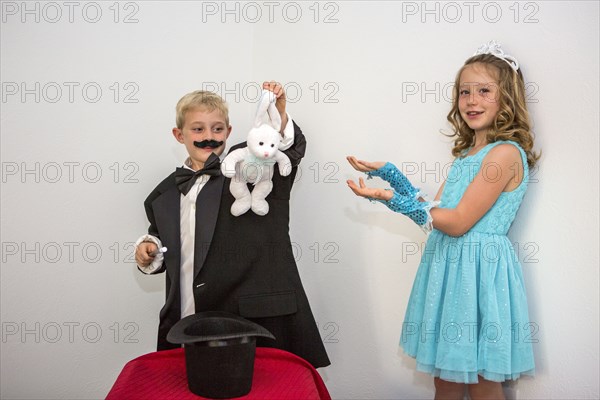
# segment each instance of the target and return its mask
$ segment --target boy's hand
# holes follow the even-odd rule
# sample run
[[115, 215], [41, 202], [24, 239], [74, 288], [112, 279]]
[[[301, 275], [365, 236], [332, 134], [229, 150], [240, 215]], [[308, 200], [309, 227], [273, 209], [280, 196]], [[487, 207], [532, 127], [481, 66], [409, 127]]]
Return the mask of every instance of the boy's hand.
[[143, 242], [138, 245], [135, 255], [136, 263], [141, 267], [145, 267], [149, 265], [155, 258], [151, 254], [157, 250], [158, 248], [156, 244], [152, 242]]
[[347, 159], [354, 169], [361, 172], [368, 172], [376, 170], [382, 167], [387, 163], [383, 162], [370, 162], [361, 160], [357, 160], [354, 156], [348, 156]]
[[286, 101], [285, 91], [282, 85], [275, 81], [264, 81], [263, 84], [263, 89], [268, 90], [274, 93], [276, 97], [276, 101], [275, 105], [280, 115], [282, 121], [281, 126], [280, 132], [282, 132], [287, 124]]

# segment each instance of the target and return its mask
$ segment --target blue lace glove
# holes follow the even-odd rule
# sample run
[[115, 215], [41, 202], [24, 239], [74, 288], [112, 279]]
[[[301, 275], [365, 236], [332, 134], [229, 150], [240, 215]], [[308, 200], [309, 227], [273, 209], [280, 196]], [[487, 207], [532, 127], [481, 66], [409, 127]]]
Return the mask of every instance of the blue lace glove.
[[410, 197], [402, 195], [395, 191], [394, 192], [393, 198], [387, 201], [381, 200], [376, 200], [386, 205], [390, 210], [407, 216], [426, 231], [431, 231], [432, 227], [432, 219], [430, 215], [430, 209], [438, 205], [440, 202], [419, 201], [416, 196]]
[[415, 188], [408, 179], [394, 164], [388, 162], [382, 167], [373, 171], [366, 172], [368, 179], [372, 179], [372, 177], [379, 177], [388, 182], [397, 193], [403, 196], [414, 197], [419, 193], [419, 189]]
[[432, 219], [430, 213], [430, 209], [438, 205], [440, 201], [435, 201], [431, 202], [427, 201], [423, 202], [418, 200], [420, 194], [419, 189], [414, 187], [403, 173], [393, 164], [387, 162], [384, 166], [374, 171], [370, 171], [366, 173], [369, 179], [375, 176], [381, 178], [390, 183], [393, 189], [394, 195], [389, 201], [379, 200], [375, 200], [384, 204], [393, 211], [407, 216], [423, 229], [427, 232], [432, 231]]

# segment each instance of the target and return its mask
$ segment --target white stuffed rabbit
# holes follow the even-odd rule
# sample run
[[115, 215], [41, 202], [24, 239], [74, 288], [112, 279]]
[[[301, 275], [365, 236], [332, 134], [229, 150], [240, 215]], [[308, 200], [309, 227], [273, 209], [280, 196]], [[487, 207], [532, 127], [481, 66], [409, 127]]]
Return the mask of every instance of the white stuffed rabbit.
[[[269, 204], [265, 199], [271, 191], [273, 186], [272, 179], [276, 162], [279, 167], [280, 176], [288, 176], [291, 172], [291, 163], [289, 159], [279, 148], [282, 138], [279, 132], [281, 125], [281, 118], [275, 106], [276, 97], [271, 91], [263, 90], [258, 106], [254, 127], [249, 131], [247, 139], [247, 147], [235, 150], [226, 156], [221, 165], [221, 170], [224, 176], [231, 178], [230, 191], [236, 200], [231, 207], [231, 213], [235, 216], [242, 215], [250, 209], [256, 214], [262, 216], [267, 214], [269, 210]], [[246, 183], [252, 183], [254, 187], [251, 193]], [[265, 117], [270, 118], [270, 125], [264, 122]]]

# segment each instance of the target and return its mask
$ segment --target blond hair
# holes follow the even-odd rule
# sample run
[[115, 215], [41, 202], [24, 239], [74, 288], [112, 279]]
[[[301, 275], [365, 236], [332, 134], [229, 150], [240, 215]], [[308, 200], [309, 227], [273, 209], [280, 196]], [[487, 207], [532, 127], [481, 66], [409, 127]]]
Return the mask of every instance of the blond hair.
[[218, 95], [212, 92], [199, 90], [187, 94], [179, 100], [176, 106], [176, 124], [177, 128], [182, 129], [184, 125], [186, 112], [196, 108], [204, 109], [209, 112], [216, 110], [219, 110], [224, 116], [227, 126], [229, 126], [228, 106], [224, 100]]
[[530, 128], [530, 119], [526, 104], [524, 79], [520, 69], [516, 71], [505, 61], [491, 54], [481, 54], [469, 58], [457, 73], [453, 90], [452, 107], [446, 118], [453, 127], [454, 133], [450, 137], [456, 137], [452, 153], [455, 157], [463, 156], [465, 151], [475, 144], [475, 133], [467, 124], [460, 114], [458, 104], [460, 88], [460, 76], [466, 67], [473, 64], [482, 64], [491, 73], [496, 72], [498, 80], [498, 94], [499, 110], [493, 122], [492, 128], [487, 133], [487, 142], [491, 143], [501, 140], [508, 140], [516, 142], [522, 147], [526, 154], [529, 167], [534, 167], [540, 155], [533, 151], [533, 142], [534, 138]]

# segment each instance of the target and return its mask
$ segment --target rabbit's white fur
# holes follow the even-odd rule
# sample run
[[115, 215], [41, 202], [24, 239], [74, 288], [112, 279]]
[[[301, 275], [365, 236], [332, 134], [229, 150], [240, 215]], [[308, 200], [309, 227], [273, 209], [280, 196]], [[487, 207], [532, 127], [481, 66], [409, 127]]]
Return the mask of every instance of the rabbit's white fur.
[[[221, 165], [221, 169], [224, 176], [231, 178], [230, 191], [236, 200], [231, 207], [231, 213], [235, 216], [242, 215], [250, 209], [256, 214], [262, 216], [267, 214], [269, 210], [269, 204], [265, 199], [271, 191], [273, 186], [272, 179], [276, 162], [279, 167], [280, 176], [288, 176], [291, 172], [291, 163], [289, 159], [279, 148], [282, 138], [279, 132], [281, 124], [281, 118], [275, 106], [275, 94], [264, 89], [258, 107], [254, 126], [247, 135], [247, 147], [235, 150], [226, 156]], [[272, 125], [264, 122], [265, 116], [270, 117]], [[252, 183], [254, 187], [251, 193], [246, 183]]]

